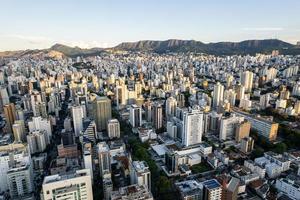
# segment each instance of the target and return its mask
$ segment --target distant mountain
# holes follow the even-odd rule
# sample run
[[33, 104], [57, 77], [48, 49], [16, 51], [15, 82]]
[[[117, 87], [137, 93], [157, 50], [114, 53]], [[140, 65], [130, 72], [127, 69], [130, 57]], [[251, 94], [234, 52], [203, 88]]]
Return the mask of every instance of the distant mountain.
[[[265, 53], [269, 53], [273, 50], [280, 50], [281, 53], [288, 53], [290, 49], [295, 49], [297, 46], [280, 40], [275, 39], [261, 40], [248, 40], [240, 42], [226, 42], [210, 43], [206, 44], [198, 41], [190, 40], [173, 40], [159, 41], [153, 41], [147, 40], [143, 41], [122, 43], [114, 48], [115, 50], [138, 51], [150, 51], [158, 53], [177, 52], [191, 52], [204, 53], [218, 55], [246, 54]], [[300, 53], [299, 48], [296, 53]]]
[[52, 50], [62, 53], [66, 56], [70, 57], [85, 56], [89, 56], [98, 55], [105, 50], [102, 48], [98, 48], [84, 49], [77, 47], [70, 47], [65, 45], [59, 44], [55, 44], [49, 49]]
[[64, 56], [68, 57], [87, 56], [95, 56], [107, 51], [132, 51], [153, 52], [157, 53], [180, 52], [190, 52], [203, 53], [217, 55], [230, 55], [239, 54], [243, 55], [247, 54], [264, 53], [270, 53], [274, 50], [278, 50], [282, 54], [300, 55], [300, 46], [291, 44], [277, 39], [255, 40], [248, 40], [240, 42], [226, 42], [208, 43], [192, 40], [181, 40], [172, 39], [168, 40], [162, 41], [147, 40], [135, 42], [128, 42], [122, 43], [112, 48], [97, 48], [85, 49], [77, 47], [71, 47], [60, 44], [56, 44], [49, 48], [50, 49], [36, 50], [12, 51], [0, 52], [0, 57], [17, 57], [29, 55], [44, 56], [54, 58], [59, 58]]

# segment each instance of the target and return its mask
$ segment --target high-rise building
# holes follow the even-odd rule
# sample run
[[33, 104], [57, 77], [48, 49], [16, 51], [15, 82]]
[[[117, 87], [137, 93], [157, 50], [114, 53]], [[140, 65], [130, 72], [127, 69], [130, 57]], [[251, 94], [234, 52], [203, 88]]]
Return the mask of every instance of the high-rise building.
[[251, 123], [245, 120], [242, 122], [238, 123], [236, 127], [235, 138], [236, 142], [240, 142], [240, 140], [244, 138], [249, 136], [250, 133]]
[[107, 122], [110, 118], [111, 120], [111, 100], [107, 97], [101, 97], [97, 96], [93, 103], [93, 114], [96, 124], [98, 132], [99, 131], [105, 130], [107, 126]]
[[72, 106], [71, 110], [73, 122], [74, 132], [76, 137], [77, 137], [81, 134], [80, 133], [83, 129], [83, 113], [82, 106]]
[[176, 96], [177, 106], [181, 108], [185, 107], [185, 98], [184, 94], [179, 94]]
[[200, 183], [201, 184], [203, 185], [203, 189], [202, 194], [203, 200], [221, 200], [222, 198], [222, 188], [219, 182], [215, 179], [211, 179]]
[[113, 183], [111, 178], [109, 177], [107, 178], [103, 178], [103, 192], [104, 200], [110, 200], [111, 198], [112, 193], [113, 189]]
[[296, 115], [300, 114], [300, 100], [299, 100], [297, 101], [296, 102], [294, 107], [295, 113]]
[[172, 138], [176, 138], [177, 136], [177, 127], [175, 123], [170, 121], [168, 121], [167, 124], [167, 131], [168, 135]]
[[84, 167], [85, 169], [89, 169], [90, 171], [90, 173], [92, 181], [93, 183], [93, 169], [94, 169], [93, 165], [92, 150], [93, 152], [92, 144], [90, 143], [86, 143], [83, 145], [83, 149], [82, 154]]
[[30, 152], [31, 154], [43, 152], [46, 148], [49, 143], [48, 144], [46, 137], [47, 139], [47, 134], [45, 130], [39, 130], [41, 131], [36, 131], [32, 132], [28, 135], [27, 136], [27, 142], [29, 146]]
[[8, 133], [12, 133], [12, 126], [14, 123], [16, 119], [16, 112], [15, 105], [12, 103], [10, 103], [4, 106], [4, 114], [6, 121], [7, 125], [6, 123], [7, 131]]
[[263, 110], [264, 109], [270, 106], [269, 101], [270, 103], [270, 93], [266, 93], [268, 94], [261, 95], [260, 98], [260, 106]]
[[252, 91], [253, 79], [253, 73], [249, 71], [246, 71], [242, 73], [241, 80], [241, 84], [245, 87], [245, 91], [247, 92], [251, 92]]
[[31, 165], [24, 163], [17, 163], [11, 167], [10, 168], [7, 172], [7, 182], [9, 190], [10, 196], [12, 198], [18, 198], [25, 199], [26, 196], [30, 195], [34, 191], [33, 176]]
[[91, 141], [96, 142], [96, 139], [98, 139], [97, 130], [96, 124], [94, 120], [91, 120], [87, 118], [83, 122], [83, 136], [87, 138]]
[[167, 120], [169, 120], [173, 117], [175, 116], [176, 112], [177, 102], [175, 98], [173, 97], [169, 97], [166, 101], [166, 116]]
[[231, 107], [234, 106], [235, 106], [236, 96], [236, 94], [234, 90], [232, 89], [228, 89], [230, 90], [225, 90], [224, 99], [228, 101], [229, 102]]
[[236, 86], [235, 89], [237, 95], [236, 98], [238, 100], [244, 99], [245, 97], [245, 87], [244, 86], [239, 84], [239, 85]]
[[184, 111], [183, 116], [183, 125], [182, 144], [185, 146], [189, 146], [195, 144], [201, 143], [202, 139], [203, 129], [203, 112], [199, 110], [194, 109], [190, 109], [192, 110]]
[[30, 165], [31, 161], [31, 159], [30, 155], [28, 151], [28, 146], [21, 143], [12, 143], [14, 144], [10, 144], [2, 146], [1, 145], [0, 154], [0, 169], [1, 167], [0, 174], [0, 192], [4, 192], [8, 190], [7, 173], [9, 171], [11, 162], [12, 163], [21, 163]]
[[120, 124], [118, 120], [116, 119], [112, 119], [108, 121], [107, 128], [108, 137], [112, 139], [113, 138], [119, 138], [120, 136]]
[[145, 161], [134, 161], [132, 162], [131, 171], [131, 176], [130, 174], [131, 180], [131, 184], [145, 185], [150, 191], [151, 189], [151, 174], [149, 168], [149, 167]]
[[214, 85], [213, 98], [213, 108], [216, 109], [222, 105], [223, 99], [224, 87], [225, 86], [221, 85], [218, 81], [217, 84]]
[[251, 115], [247, 113], [235, 109], [234, 112], [236, 114], [243, 117], [248, 121], [251, 123], [251, 128], [257, 131], [258, 135], [260, 135], [264, 137], [270, 141], [272, 141], [276, 140], [277, 136], [278, 128], [279, 124], [261, 117]]
[[140, 107], [135, 104], [131, 105], [130, 109], [130, 113], [129, 120], [132, 127], [138, 127], [142, 125], [142, 114], [141, 107]]
[[220, 126], [220, 130], [219, 139], [221, 140], [225, 140], [229, 138], [233, 138], [235, 136], [236, 130], [237, 125], [243, 121], [244, 121], [243, 117], [238, 116], [234, 115], [230, 115], [232, 116], [225, 116], [221, 118]]
[[29, 132], [39, 131], [45, 130], [47, 134], [46, 143], [49, 143], [52, 135], [51, 123], [49, 119], [43, 118], [39, 116], [40, 117], [32, 117], [32, 121], [30, 121], [28, 122]]
[[26, 137], [25, 128], [24, 121], [22, 120], [16, 120], [12, 127], [14, 137], [14, 141], [18, 143], [25, 142], [26, 142]]
[[98, 146], [98, 151], [99, 163], [100, 175], [102, 176], [106, 173], [110, 173], [111, 171], [111, 165], [110, 150], [108, 145], [104, 142], [99, 142], [97, 146]]
[[153, 124], [156, 130], [162, 128], [163, 126], [163, 120], [162, 109], [162, 105], [157, 103], [156, 102], [153, 106]]
[[241, 151], [245, 153], [248, 153], [252, 151], [254, 146], [254, 141], [252, 137], [246, 137], [242, 139], [241, 142]]
[[4, 105], [10, 104], [9, 103], [9, 98], [7, 90], [7, 88], [3, 86], [1, 86], [0, 89], [0, 104], [1, 108], [0, 106], [1, 112], [2, 110]]
[[91, 177], [89, 169], [81, 169], [83, 170], [78, 170], [71, 174], [63, 175], [55, 174], [57, 175], [46, 176], [44, 179], [42, 187], [41, 199], [48, 200], [65, 199], [63, 200], [69, 199], [76, 200], [74, 199], [81, 200], [93, 200], [93, 195]]

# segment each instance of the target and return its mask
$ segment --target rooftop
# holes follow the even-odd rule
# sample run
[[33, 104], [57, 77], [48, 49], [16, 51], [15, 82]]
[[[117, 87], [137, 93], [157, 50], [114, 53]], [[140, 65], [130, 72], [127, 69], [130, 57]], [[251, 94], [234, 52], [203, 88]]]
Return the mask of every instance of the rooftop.
[[205, 187], [210, 190], [213, 189], [215, 189], [221, 187], [220, 183], [215, 179], [209, 179], [211, 180], [207, 180], [201, 183], [205, 186], [203, 187]]

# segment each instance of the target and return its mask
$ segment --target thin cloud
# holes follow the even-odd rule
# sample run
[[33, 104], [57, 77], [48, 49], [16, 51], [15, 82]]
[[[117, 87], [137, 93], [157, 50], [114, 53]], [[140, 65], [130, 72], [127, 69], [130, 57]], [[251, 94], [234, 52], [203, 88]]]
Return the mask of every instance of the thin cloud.
[[108, 43], [96, 41], [92, 41], [74, 40], [58, 40], [53, 38], [41, 36], [24, 35], [18, 34], [2, 34], [0, 37], [4, 38], [8, 38], [16, 40], [21, 40], [33, 45], [42, 46], [45, 48], [47, 48], [52, 45], [56, 43], [58, 43], [66, 45], [73, 47], [88, 48], [98, 47], [102, 47], [104, 48], [110, 46]]
[[283, 31], [284, 29], [280, 27], [247, 27], [242, 29], [245, 31]]

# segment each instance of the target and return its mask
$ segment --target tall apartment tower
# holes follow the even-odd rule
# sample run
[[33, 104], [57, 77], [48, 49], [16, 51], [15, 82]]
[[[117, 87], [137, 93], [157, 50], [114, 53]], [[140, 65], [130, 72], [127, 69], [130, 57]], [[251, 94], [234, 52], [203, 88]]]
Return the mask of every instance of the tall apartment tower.
[[246, 71], [242, 73], [241, 80], [241, 84], [245, 87], [245, 91], [247, 92], [251, 92], [253, 83], [253, 73], [249, 71]]
[[93, 103], [93, 108], [94, 118], [96, 122], [98, 132], [106, 129], [108, 120], [111, 119], [112, 114], [111, 113], [111, 100], [107, 97], [101, 97], [97, 96]]
[[72, 106], [71, 110], [73, 122], [74, 132], [76, 137], [77, 137], [81, 134], [80, 133], [83, 129], [83, 111], [82, 106]]
[[129, 120], [132, 127], [138, 127], [142, 125], [142, 116], [141, 107], [140, 107], [135, 104], [131, 105], [130, 109], [130, 113]]
[[8, 133], [12, 133], [12, 126], [14, 123], [16, 119], [16, 109], [14, 104], [12, 103], [10, 103], [4, 106], [4, 113], [6, 121], [7, 125], [6, 123], [7, 131]]
[[250, 153], [253, 149], [254, 145], [254, 141], [252, 137], [246, 137], [242, 139], [241, 142], [241, 151], [245, 153]]
[[163, 120], [162, 109], [162, 105], [157, 103], [155, 105], [154, 103], [153, 110], [153, 124], [156, 130], [162, 128], [163, 126]]
[[167, 120], [169, 120], [173, 117], [175, 116], [176, 112], [177, 102], [175, 98], [173, 97], [169, 97], [166, 101], [166, 116]]
[[222, 105], [224, 94], [224, 86], [218, 82], [215, 86], [214, 84], [213, 99], [213, 108], [216, 109], [220, 106]]
[[183, 114], [183, 129], [182, 144], [185, 146], [189, 146], [195, 144], [201, 143], [202, 139], [203, 129], [203, 112], [202, 112], [199, 110], [188, 110], [190, 111], [185, 111]]
[[120, 124], [118, 120], [116, 119], [112, 119], [108, 121], [107, 127], [108, 137], [112, 139], [113, 138], [119, 138], [120, 136]]
[[111, 172], [111, 166], [110, 151], [109, 147], [105, 142], [101, 142], [97, 144], [98, 148], [98, 152], [99, 162], [100, 175], [102, 176], [106, 174]]
[[7, 181], [11, 199], [12, 198], [18, 198], [22, 199], [22, 197], [25, 197], [33, 192], [34, 188], [33, 179], [33, 175], [32, 170], [30, 165], [22, 163], [17, 163], [11, 168], [7, 171]]
[[32, 132], [28, 135], [27, 136], [27, 142], [29, 146], [30, 152], [31, 154], [43, 152], [46, 148], [48, 143], [46, 137], [47, 139], [47, 134], [45, 130], [41, 130], [43, 131], [36, 131]]
[[24, 121], [22, 120], [16, 120], [12, 127], [12, 129], [14, 137], [14, 141], [18, 143], [25, 142], [26, 142], [26, 137]]

